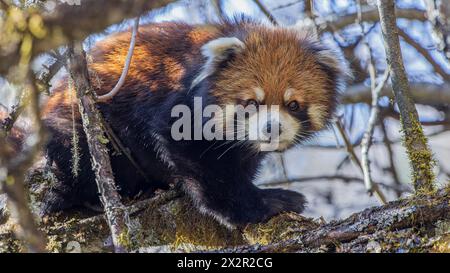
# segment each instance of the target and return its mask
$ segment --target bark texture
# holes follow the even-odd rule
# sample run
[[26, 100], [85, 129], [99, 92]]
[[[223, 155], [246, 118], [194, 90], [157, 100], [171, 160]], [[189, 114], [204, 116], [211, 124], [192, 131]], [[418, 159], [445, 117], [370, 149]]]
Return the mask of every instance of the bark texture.
[[382, 31], [385, 47], [387, 62], [391, 70], [391, 80], [396, 102], [399, 108], [404, 139], [405, 144], [412, 168], [413, 184], [417, 192], [423, 191], [428, 192], [433, 189], [434, 176], [433, 169], [434, 164], [431, 151], [428, 146], [427, 139], [420, 124], [417, 111], [413, 100], [410, 95], [410, 87], [403, 63], [402, 52], [400, 46], [395, 11], [395, 1], [389, 0], [378, 0], [378, 6]]
[[[292, 213], [283, 214], [273, 218], [266, 223], [247, 226], [244, 230], [229, 230], [214, 220], [199, 213], [185, 196], [175, 189], [157, 193], [153, 197], [128, 204], [132, 224], [138, 232], [133, 234], [131, 251], [148, 252], [174, 251], [185, 252], [209, 251], [218, 252], [401, 252], [450, 252], [450, 201], [448, 188], [429, 196], [420, 196], [389, 203], [385, 206], [374, 207], [355, 214], [343, 220], [327, 222], [308, 218]], [[95, 215], [90, 212], [82, 212], [78, 211], [44, 219], [39, 225], [48, 237], [47, 250], [54, 252], [110, 252], [114, 251], [106, 218], [103, 214]], [[37, 207], [50, 182], [46, 171], [37, 168], [29, 177], [29, 183], [34, 202]], [[22, 251], [24, 247], [21, 242], [14, 237], [12, 221], [8, 219], [5, 224], [0, 225], [0, 252], [13, 251]]]
[[129, 245], [128, 214], [126, 207], [121, 202], [115, 183], [107, 146], [107, 140], [102, 125], [103, 124], [101, 115], [99, 111], [96, 107], [94, 95], [90, 83], [85, 53], [82, 47], [82, 43], [80, 42], [69, 48], [69, 70], [74, 83], [79, 103], [79, 109], [82, 117], [83, 125], [91, 157], [91, 162], [100, 196], [107, 218], [116, 252], [125, 252]]

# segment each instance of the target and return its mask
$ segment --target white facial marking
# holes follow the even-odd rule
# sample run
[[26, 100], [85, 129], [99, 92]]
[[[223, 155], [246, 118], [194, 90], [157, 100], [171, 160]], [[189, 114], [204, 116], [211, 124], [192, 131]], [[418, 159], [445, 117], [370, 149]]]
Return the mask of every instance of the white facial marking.
[[255, 87], [257, 88], [254, 88], [254, 90], [257, 100], [260, 102], [264, 101], [265, 95], [265, 93], [263, 89], [259, 87]]
[[284, 96], [284, 100], [286, 103], [289, 102], [289, 101], [294, 93], [295, 90], [291, 88], [289, 88], [285, 91]]
[[[248, 135], [251, 140], [258, 140], [259, 142], [258, 147], [260, 151], [283, 151], [292, 145], [295, 141], [296, 136], [301, 129], [301, 125], [291, 116], [287, 113], [278, 109], [274, 109], [272, 108], [269, 115], [267, 111], [263, 111], [259, 110], [257, 115], [250, 116], [249, 121]], [[266, 124], [270, 120], [273, 127], [272, 132], [267, 136]], [[278, 130], [277, 124], [280, 124], [281, 131]]]
[[321, 128], [322, 130], [325, 125], [325, 119], [327, 114], [327, 110], [326, 106], [317, 104], [312, 104], [308, 109], [308, 115], [315, 130], [320, 130]]

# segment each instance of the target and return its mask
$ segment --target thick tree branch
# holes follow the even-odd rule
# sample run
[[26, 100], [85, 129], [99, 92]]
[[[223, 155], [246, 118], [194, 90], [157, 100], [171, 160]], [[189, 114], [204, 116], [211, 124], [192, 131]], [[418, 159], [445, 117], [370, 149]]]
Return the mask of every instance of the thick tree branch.
[[[88, 35], [102, 31], [109, 26], [120, 22], [125, 19], [135, 17], [147, 11], [162, 7], [176, 0], [156, 0], [152, 1], [142, 0], [131, 0], [127, 1], [119, 0], [80, 0], [81, 5], [69, 5], [65, 3], [59, 3], [54, 10], [48, 12], [40, 11], [23, 11], [23, 17], [28, 21], [32, 18], [45, 34], [37, 39], [33, 47], [32, 57], [39, 54], [58, 47], [74, 40], [80, 41], [87, 37]], [[19, 59], [20, 42], [18, 43], [13, 50], [9, 49], [7, 53], [0, 52], [1, 57], [0, 66], [0, 74], [6, 74], [13, 65], [18, 63]], [[101, 15], [98, 14], [101, 10]]]
[[433, 170], [433, 161], [432, 154], [428, 146], [427, 139], [423, 132], [423, 130], [418, 118], [418, 114], [413, 100], [409, 95], [410, 89], [408, 79], [403, 64], [402, 53], [399, 41], [397, 23], [395, 13], [395, 2], [391, 0], [378, 0], [377, 3], [380, 15], [381, 25], [387, 60], [391, 70], [391, 80], [396, 102], [399, 108], [401, 117], [401, 121], [404, 137], [404, 142], [412, 166], [413, 174], [413, 185], [417, 191], [431, 191], [433, 188], [434, 177]]
[[101, 125], [101, 115], [96, 106], [93, 91], [89, 81], [89, 77], [85, 53], [82, 47], [82, 43], [79, 42], [69, 49], [69, 68], [71, 76], [73, 80], [79, 102], [79, 108], [82, 118], [84, 131], [86, 135], [87, 140], [91, 157], [91, 162], [95, 175], [95, 179], [99, 190], [100, 196], [107, 218], [116, 252], [125, 252], [129, 246], [129, 220], [128, 211], [122, 203], [115, 184], [108, 151], [105, 140], [105, 133]]
[[[385, 206], [370, 208], [355, 214], [344, 220], [336, 221], [321, 225], [309, 230], [293, 230], [294, 238], [288, 240], [267, 245], [254, 245], [223, 250], [218, 252], [251, 252], [255, 253], [270, 252], [286, 252], [309, 251], [316, 251], [321, 248], [328, 247], [335, 249], [343, 244], [347, 244], [351, 248], [353, 244], [362, 244], [367, 247], [368, 243], [372, 238], [378, 239], [382, 241], [385, 236], [377, 238], [376, 233], [395, 232], [402, 229], [433, 225], [440, 220], [448, 220], [450, 217], [450, 212], [449, 197], [448, 193], [443, 190], [436, 195], [414, 199], [406, 199], [392, 202]], [[341, 248], [345, 252], [345, 248]]]

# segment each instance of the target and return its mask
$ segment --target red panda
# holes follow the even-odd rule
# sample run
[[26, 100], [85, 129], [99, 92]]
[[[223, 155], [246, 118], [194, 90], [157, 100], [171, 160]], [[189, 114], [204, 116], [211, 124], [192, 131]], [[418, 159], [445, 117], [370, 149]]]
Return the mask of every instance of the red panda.
[[[267, 153], [261, 146], [274, 138], [248, 140], [249, 132], [265, 129], [266, 135], [276, 128], [278, 145], [274, 150], [282, 151], [302, 142], [327, 126], [336, 107], [338, 94], [346, 75], [346, 67], [336, 53], [307, 31], [293, 28], [268, 26], [246, 19], [236, 19], [215, 24], [199, 25], [171, 22], [144, 25], [139, 27], [135, 50], [126, 80], [119, 93], [107, 102], [99, 102], [98, 106], [106, 120], [152, 181], [146, 182], [124, 156], [111, 154], [112, 165], [117, 183], [123, 196], [135, 196], [139, 191], [165, 187], [176, 178], [183, 177], [181, 187], [200, 211], [210, 215], [228, 226], [237, 226], [263, 221], [281, 212], [302, 212], [306, 201], [301, 193], [280, 189], [260, 189], [253, 184], [261, 161]], [[89, 157], [89, 153], [78, 112], [75, 119], [79, 136], [80, 162], [78, 177], [72, 174], [72, 101], [66, 82], [54, 91], [44, 110], [44, 122], [53, 136], [47, 146], [48, 157], [57, 167], [59, 181], [46, 196], [43, 211], [47, 213], [63, 210], [89, 202], [98, 202], [98, 195]], [[174, 106], [181, 105], [195, 113], [195, 98], [202, 98], [202, 110], [213, 104], [222, 109], [229, 105], [253, 106], [255, 110], [246, 114], [245, 119], [248, 123], [242, 140], [212, 139], [173, 139], [173, 128], [177, 120], [173, 115]], [[127, 53], [131, 32], [126, 31], [111, 36], [100, 42], [88, 53], [92, 59], [89, 66], [92, 85], [99, 96], [110, 91], [120, 77]], [[216, 130], [230, 120], [235, 129], [236, 114], [224, 114], [200, 118], [201, 125], [216, 119]], [[277, 106], [276, 119], [266, 113], [264, 121], [254, 118], [263, 106]], [[188, 133], [193, 133], [196, 125], [191, 119], [184, 126]], [[197, 113], [188, 117], [195, 120]]]

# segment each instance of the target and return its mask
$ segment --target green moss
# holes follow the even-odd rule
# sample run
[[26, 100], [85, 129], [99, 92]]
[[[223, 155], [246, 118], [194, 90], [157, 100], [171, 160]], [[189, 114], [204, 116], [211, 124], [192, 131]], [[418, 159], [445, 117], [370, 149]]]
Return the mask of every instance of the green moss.
[[48, 236], [47, 239], [47, 243], [46, 248], [49, 252], [58, 253], [63, 252], [63, 244], [58, 237], [59, 236]]
[[144, 217], [140, 219], [141, 225], [141, 235], [143, 239], [142, 245], [159, 245], [168, 244], [175, 248], [191, 245], [201, 246], [204, 248], [216, 248], [239, 245], [246, 242], [238, 230], [230, 230], [213, 219], [202, 214], [192, 205], [188, 198], [183, 197], [178, 199], [169, 201], [165, 204], [156, 204], [147, 208], [142, 214]]
[[0, 234], [0, 253], [19, 253], [27, 251], [23, 243], [19, 241], [21, 240], [17, 240], [12, 232], [4, 234]]
[[318, 223], [315, 222], [310, 219], [294, 213], [284, 213], [269, 220], [268, 222], [264, 223], [249, 225], [245, 228], [243, 233], [245, 238], [248, 243], [253, 244], [257, 244], [266, 245], [274, 242], [286, 240], [296, 236], [303, 231], [310, 230], [318, 227]]
[[[403, 127], [403, 143], [406, 148], [412, 169], [412, 181], [416, 191], [422, 194], [430, 193], [434, 191], [434, 187], [435, 175], [433, 169], [436, 164], [434, 157], [428, 145], [428, 140], [424, 134], [422, 126], [412, 113], [410, 115], [410, 119], [412, 126], [408, 128]], [[400, 123], [404, 124], [402, 119]], [[423, 147], [416, 147], [421, 146]]]
[[102, 134], [103, 135], [98, 135], [97, 138], [101, 144], [102, 143], [104, 145], [108, 144], [109, 142], [108, 138], [106, 137]]
[[127, 249], [131, 249], [131, 245], [132, 246], [128, 230], [126, 229], [120, 234], [119, 234], [118, 238], [118, 242], [120, 246], [122, 246]]

